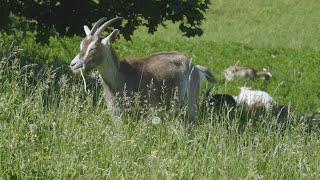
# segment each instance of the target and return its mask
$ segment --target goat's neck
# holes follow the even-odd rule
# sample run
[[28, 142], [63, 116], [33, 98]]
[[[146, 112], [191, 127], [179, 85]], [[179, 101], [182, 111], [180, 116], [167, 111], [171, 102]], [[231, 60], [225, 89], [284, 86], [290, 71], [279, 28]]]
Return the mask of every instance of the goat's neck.
[[102, 78], [103, 87], [104, 86], [108, 86], [108, 90], [109, 88], [112, 92], [114, 94], [124, 88], [124, 80], [123, 76], [119, 71], [119, 62], [117, 56], [114, 51], [113, 49], [107, 49], [103, 56], [103, 60], [102, 64], [98, 67], [98, 70]]

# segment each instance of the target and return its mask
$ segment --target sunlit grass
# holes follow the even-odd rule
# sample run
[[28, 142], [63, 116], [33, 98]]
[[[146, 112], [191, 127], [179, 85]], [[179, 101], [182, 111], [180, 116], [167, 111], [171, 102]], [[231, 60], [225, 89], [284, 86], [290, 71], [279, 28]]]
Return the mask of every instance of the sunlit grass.
[[[244, 44], [249, 44], [256, 47], [281, 47], [297, 49], [305, 47], [309, 47], [320, 50], [320, 22], [319, 15], [320, 3], [316, 0], [266, 0], [211, 0], [211, 8], [206, 14], [206, 19], [202, 26], [204, 33], [203, 37], [196, 38], [192, 41], [210, 42], [212, 41], [220, 43], [236, 42]], [[167, 24], [168, 29], [162, 28], [154, 35], [171, 42], [176, 39], [181, 39], [183, 34], [179, 32], [178, 25]], [[142, 28], [135, 34], [141, 38], [150, 38], [145, 36], [146, 30]]]

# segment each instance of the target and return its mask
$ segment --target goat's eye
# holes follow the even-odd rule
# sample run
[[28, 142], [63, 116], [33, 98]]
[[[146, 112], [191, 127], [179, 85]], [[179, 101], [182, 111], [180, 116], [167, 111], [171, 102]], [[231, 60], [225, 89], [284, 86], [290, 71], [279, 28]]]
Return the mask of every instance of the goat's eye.
[[92, 48], [88, 51], [91, 52], [97, 48]]

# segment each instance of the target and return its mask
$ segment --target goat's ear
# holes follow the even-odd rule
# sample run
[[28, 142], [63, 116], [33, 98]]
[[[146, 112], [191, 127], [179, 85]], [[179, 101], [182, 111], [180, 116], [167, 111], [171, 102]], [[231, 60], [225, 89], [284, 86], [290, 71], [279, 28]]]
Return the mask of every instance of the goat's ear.
[[263, 71], [268, 72], [269, 70], [267, 68], [263, 68]]
[[101, 41], [103, 43], [101, 44], [107, 45], [111, 45], [114, 41], [115, 43], [115, 41], [117, 38], [119, 34], [119, 30], [117, 29], [115, 29], [112, 33]]
[[91, 31], [87, 25], [83, 25], [85, 26], [83, 27], [86, 35], [88, 36], [89, 35]]

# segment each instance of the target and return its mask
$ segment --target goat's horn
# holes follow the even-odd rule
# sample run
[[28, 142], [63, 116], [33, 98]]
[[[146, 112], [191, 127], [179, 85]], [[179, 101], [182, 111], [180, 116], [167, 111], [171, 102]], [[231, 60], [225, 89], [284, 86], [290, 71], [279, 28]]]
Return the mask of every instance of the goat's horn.
[[116, 17], [106, 22], [102, 25], [97, 30], [94, 34], [96, 35], [100, 35], [105, 29], [107, 27], [113, 23], [115, 22], [124, 19], [121, 17]]
[[95, 23], [90, 32], [90, 35], [93, 35], [102, 23], [108, 19], [105, 17], [100, 18], [96, 23]]

